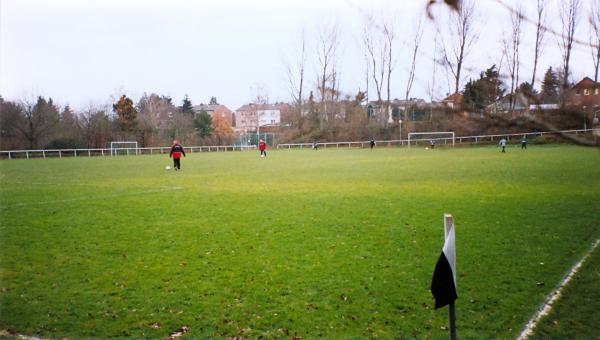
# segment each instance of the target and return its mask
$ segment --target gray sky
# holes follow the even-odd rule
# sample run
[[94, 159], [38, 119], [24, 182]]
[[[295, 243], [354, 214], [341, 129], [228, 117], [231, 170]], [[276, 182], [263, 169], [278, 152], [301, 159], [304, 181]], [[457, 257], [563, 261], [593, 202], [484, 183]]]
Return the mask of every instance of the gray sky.
[[[125, 92], [136, 101], [144, 92], [170, 95], [177, 105], [187, 93], [194, 104], [206, 103], [212, 95], [233, 110], [254, 98], [257, 85], [263, 85], [272, 101], [290, 101], [289, 89], [284, 63], [295, 58], [301, 30], [305, 29], [308, 39], [307, 57], [309, 85], [314, 88], [317, 59], [314, 45], [318, 23], [338, 21], [341, 43], [338, 60], [342, 91], [352, 95], [365, 88], [361, 30], [365, 12], [395, 14], [398, 39], [399, 60], [392, 81], [392, 97], [404, 98], [409, 60], [408, 49], [415, 18], [422, 14], [426, 0], [212, 0], [200, 1], [164, 0], [0, 0], [0, 94], [7, 99], [16, 100], [37, 95], [50, 96], [61, 105], [69, 104], [79, 110], [90, 103], [103, 104]], [[502, 33], [510, 29], [509, 13], [493, 0], [478, 0], [480, 37], [467, 62], [469, 67], [478, 71], [500, 62]], [[432, 78], [433, 22], [425, 21], [426, 31], [417, 69], [417, 75], [411, 96], [429, 99], [428, 88]], [[589, 48], [576, 46], [572, 60], [573, 78], [577, 80], [593, 73], [593, 63]], [[548, 66], [560, 66], [561, 60], [555, 37], [547, 34], [544, 54], [539, 66], [538, 77], [542, 76]], [[522, 71], [524, 81], [531, 78], [533, 27], [525, 22]], [[438, 99], [449, 92], [447, 79], [441, 66], [437, 66], [436, 87]], [[587, 20], [582, 19], [576, 35], [588, 42]], [[560, 21], [553, 7], [547, 21], [554, 29], [560, 29]], [[439, 6], [437, 20], [443, 21], [446, 8]], [[532, 9], [536, 1], [526, 0], [521, 2]], [[586, 6], [580, 16], [587, 18], [589, 10]], [[550, 1], [555, 8], [559, 0]]]

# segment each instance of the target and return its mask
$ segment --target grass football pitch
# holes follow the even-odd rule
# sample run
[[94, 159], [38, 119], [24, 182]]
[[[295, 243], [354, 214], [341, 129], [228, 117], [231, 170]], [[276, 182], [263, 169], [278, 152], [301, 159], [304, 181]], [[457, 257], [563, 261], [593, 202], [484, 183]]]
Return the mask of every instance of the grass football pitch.
[[385, 148], [269, 151], [268, 158], [258, 158], [258, 152], [195, 153], [182, 160], [182, 171], [164, 170], [171, 162], [166, 155], [20, 160], [0, 161], [0, 330], [47, 337], [165, 337], [185, 326], [185, 337], [348, 338], [447, 337], [447, 309], [434, 310], [429, 285], [443, 242], [443, 213], [453, 214], [456, 225], [458, 299], [456, 305], [458, 337], [514, 338], [568, 270], [600, 236], [600, 150], [571, 146], [531, 146], [527, 151], [511, 147], [504, 155], [495, 146], [438, 150]]

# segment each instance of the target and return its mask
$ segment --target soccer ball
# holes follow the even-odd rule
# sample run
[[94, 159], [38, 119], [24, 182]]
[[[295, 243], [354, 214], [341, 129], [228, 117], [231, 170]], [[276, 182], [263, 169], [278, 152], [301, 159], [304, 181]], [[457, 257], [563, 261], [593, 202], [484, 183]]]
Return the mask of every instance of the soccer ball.
[[263, 155], [261, 155], [261, 158], [266, 157]]
[[170, 170], [171, 168], [171, 167], [167, 165], [165, 168], [165, 170]]

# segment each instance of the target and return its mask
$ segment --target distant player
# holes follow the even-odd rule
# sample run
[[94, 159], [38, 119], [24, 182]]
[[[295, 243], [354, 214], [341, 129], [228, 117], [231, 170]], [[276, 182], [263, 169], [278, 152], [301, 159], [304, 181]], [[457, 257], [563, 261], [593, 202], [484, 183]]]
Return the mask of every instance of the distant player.
[[170, 150], [170, 158], [173, 158], [174, 164], [174, 170], [177, 170], [176, 171], [180, 169], [180, 161], [182, 154], [185, 158], [186, 155], [183, 147], [179, 143], [179, 141], [175, 140], [174, 140], [172, 146]]
[[502, 148], [502, 153], [505, 153], [505, 149], [507, 144], [507, 140], [504, 138], [502, 138], [499, 142], [499, 144]]
[[370, 141], [370, 149], [373, 150], [373, 147], [374, 149], [376, 143], [374, 138], [373, 137]]
[[435, 140], [431, 139], [429, 142], [431, 150], [432, 149], [434, 149], [435, 145]]
[[523, 135], [523, 137], [521, 141], [521, 149], [524, 150], [522, 149], [527, 149], [527, 139], [525, 135]]
[[267, 156], [266, 151], [267, 145], [263, 139], [260, 139], [259, 144], [259, 148], [261, 157], [265, 157]]
[[317, 142], [313, 142], [312, 148], [315, 150], [318, 150], [318, 143]]

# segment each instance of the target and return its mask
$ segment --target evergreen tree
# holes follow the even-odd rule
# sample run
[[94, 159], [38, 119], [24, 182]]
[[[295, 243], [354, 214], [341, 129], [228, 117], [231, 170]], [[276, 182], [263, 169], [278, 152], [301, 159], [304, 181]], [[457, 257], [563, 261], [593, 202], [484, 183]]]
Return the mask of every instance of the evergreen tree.
[[542, 82], [541, 93], [541, 99], [542, 103], [558, 103], [560, 84], [560, 80], [557, 73], [553, 71], [552, 67], [549, 67], [545, 74]]
[[480, 110], [497, 101], [503, 96], [504, 92], [503, 84], [500, 79], [498, 71], [495, 64], [484, 72], [481, 73], [479, 79], [475, 81], [471, 80], [465, 85], [463, 105], [466, 109], [475, 109]]
[[180, 108], [180, 112], [184, 114], [189, 114], [187, 115], [193, 116], [194, 114], [193, 106], [190, 100], [189, 99], [187, 94], [186, 93], [185, 97], [182, 102], [182, 106]]
[[537, 98], [538, 93], [532, 86], [529, 82], [524, 82], [519, 85], [517, 92], [522, 93], [525, 97], [531, 100]]
[[206, 111], [202, 110], [200, 113], [195, 116], [193, 120], [193, 124], [197, 134], [202, 138], [208, 137], [212, 134], [213, 130], [212, 122], [212, 118]]
[[476, 84], [471, 78], [465, 85], [463, 96], [463, 102], [462, 104], [465, 109], [478, 109], [482, 106], [482, 102], [479, 97], [479, 93], [476, 88]]
[[78, 134], [78, 130], [77, 117], [68, 104], [64, 108], [60, 115], [58, 130], [58, 137], [64, 139], [75, 139]]

